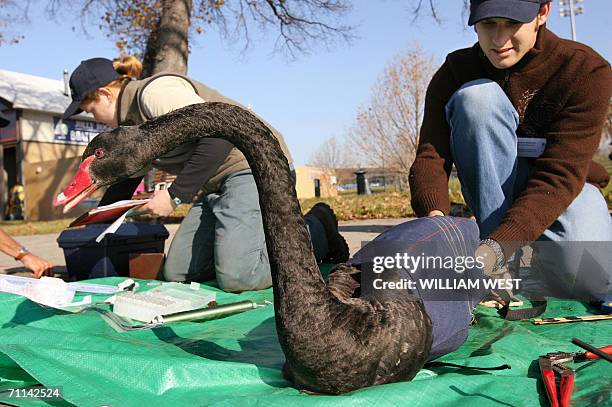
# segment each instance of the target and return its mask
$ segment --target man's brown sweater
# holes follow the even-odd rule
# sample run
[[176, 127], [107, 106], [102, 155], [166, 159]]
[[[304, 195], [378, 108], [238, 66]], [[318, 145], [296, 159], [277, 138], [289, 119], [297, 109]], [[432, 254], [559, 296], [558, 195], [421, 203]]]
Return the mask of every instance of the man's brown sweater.
[[522, 137], [544, 137], [547, 141], [546, 149], [538, 159], [531, 159], [532, 170], [526, 187], [514, 202], [490, 237], [501, 243], [507, 256], [522, 242], [533, 242], [563, 213], [587, 182], [603, 187], [608, 183], [609, 177], [606, 171], [591, 160], [600, 140], [601, 132], [612, 91], [612, 72], [608, 62], [587, 46], [559, 38], [543, 26], [538, 34], [535, 46], [512, 68], [505, 70], [497, 69], [489, 62], [477, 43], [473, 47], [456, 51], [448, 55], [445, 62], [433, 77], [427, 91], [424, 116], [417, 155], [409, 176], [413, 208], [418, 216], [425, 216], [435, 208], [449, 214], [448, 180], [453, 163], [449, 142], [450, 130], [445, 117], [445, 106], [452, 94], [467, 82], [482, 78], [492, 79], [500, 85], [518, 112], [520, 119], [518, 134]]

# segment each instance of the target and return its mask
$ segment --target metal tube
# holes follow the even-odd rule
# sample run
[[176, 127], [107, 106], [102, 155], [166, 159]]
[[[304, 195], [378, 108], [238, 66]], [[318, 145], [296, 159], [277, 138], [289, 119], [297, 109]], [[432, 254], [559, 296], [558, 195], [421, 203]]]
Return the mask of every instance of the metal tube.
[[164, 323], [182, 321], [196, 321], [207, 320], [230, 315], [257, 308], [259, 306], [251, 300], [238, 302], [200, 309], [180, 312], [172, 314], [156, 317], [153, 322], [158, 323]]
[[576, 338], [573, 338], [571, 342], [580, 347], [594, 354], [607, 361], [612, 363], [612, 356], [611, 356], [599, 349], [587, 343]]
[[570, 16], [571, 27], [572, 35], [572, 40], [575, 41], [576, 41], [575, 19], [574, 6], [573, 0], [569, 0]]
[[63, 71], [64, 90], [64, 94], [65, 96], [69, 96], [71, 95], [70, 92], [69, 84], [68, 71], [69, 70], [65, 69]]

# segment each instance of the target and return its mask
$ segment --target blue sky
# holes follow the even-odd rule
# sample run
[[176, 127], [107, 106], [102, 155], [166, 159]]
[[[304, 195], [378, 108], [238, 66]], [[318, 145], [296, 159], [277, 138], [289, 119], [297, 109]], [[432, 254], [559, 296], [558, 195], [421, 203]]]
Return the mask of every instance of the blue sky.
[[[440, 26], [429, 18], [423, 18], [416, 23], [412, 23], [411, 0], [356, 0], [347, 22], [358, 27], [355, 32], [359, 37], [351, 45], [339, 44], [332, 49], [313, 49], [310, 55], [302, 56], [296, 61], [289, 62], [281, 55], [272, 55], [274, 37], [270, 32], [266, 37], [256, 34], [251, 49], [241, 56], [241, 46], [232, 46], [221, 41], [216, 33], [212, 32], [195, 38], [189, 62], [189, 75], [245, 104], [251, 104], [256, 111], [283, 133], [297, 163], [305, 164], [311, 155], [329, 136], [341, 136], [352, 123], [359, 106], [367, 103], [373, 85], [391, 58], [414, 44], [418, 44], [441, 63], [448, 52], [471, 45], [476, 41], [475, 33], [463, 22], [459, 0], [438, 0], [443, 21]], [[74, 20], [52, 21], [35, 11], [29, 25], [20, 25], [20, 31], [26, 38], [18, 45], [0, 47], [0, 68], [61, 80], [63, 68], [71, 70], [83, 59], [99, 56], [112, 58], [118, 55], [112, 41], [104, 37], [95, 26], [91, 28], [87, 37], [71, 30]], [[576, 17], [578, 40], [594, 48], [610, 62], [612, 55], [612, 0], [584, 0], [585, 13]], [[560, 18], [558, 2], [554, 1], [548, 28], [566, 39], [571, 37], [569, 18]]]

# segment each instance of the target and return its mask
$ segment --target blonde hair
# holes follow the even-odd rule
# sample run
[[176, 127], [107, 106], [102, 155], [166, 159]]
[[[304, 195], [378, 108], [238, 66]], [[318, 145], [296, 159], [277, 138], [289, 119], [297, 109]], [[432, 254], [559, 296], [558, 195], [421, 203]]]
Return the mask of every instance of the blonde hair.
[[[133, 79], [138, 79], [143, 70], [143, 65], [136, 57], [129, 55], [123, 55], [113, 60], [113, 67], [115, 70], [121, 77], [112, 81], [104, 86], [102, 86], [108, 88], [118, 96], [119, 91], [125, 84]], [[90, 94], [84, 99], [83, 104], [92, 101], [97, 101], [99, 98], [98, 88]]]

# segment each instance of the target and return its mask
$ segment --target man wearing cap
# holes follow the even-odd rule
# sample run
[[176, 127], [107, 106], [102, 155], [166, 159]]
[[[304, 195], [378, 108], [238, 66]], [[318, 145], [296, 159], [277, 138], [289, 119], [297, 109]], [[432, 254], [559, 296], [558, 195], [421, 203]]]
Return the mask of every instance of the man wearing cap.
[[[608, 62], [587, 46], [557, 37], [544, 26], [552, 8], [549, 0], [472, 0], [468, 24], [475, 27], [479, 42], [473, 46], [450, 53], [432, 79], [427, 92], [424, 116], [417, 155], [409, 176], [414, 211], [420, 216], [435, 216], [449, 214], [448, 180], [454, 163], [466, 202], [474, 213], [480, 229], [481, 243], [476, 254], [485, 257], [485, 272], [490, 275], [502, 273], [507, 262], [519, 247], [535, 241], [545, 244], [534, 246], [535, 260], [546, 277], [560, 281], [567, 294], [578, 294], [577, 275], [581, 272], [578, 257], [583, 256], [564, 243], [591, 241], [612, 242], [612, 222], [604, 199], [598, 188], [607, 186], [609, 178], [607, 171], [591, 160], [598, 145], [612, 89], [612, 74]], [[597, 287], [580, 287], [584, 296], [599, 298], [611, 289], [612, 277], [612, 260], [609, 248], [592, 255], [599, 283]]]
[[[43, 275], [51, 274], [53, 265], [45, 260], [40, 258], [29, 252], [29, 250], [24, 246], [20, 244], [3, 231], [0, 228], [0, 250], [6, 254], [23, 263], [25, 267], [31, 270], [36, 278], [39, 278]], [[0, 112], [0, 127], [5, 127], [10, 124], [10, 120]]]

